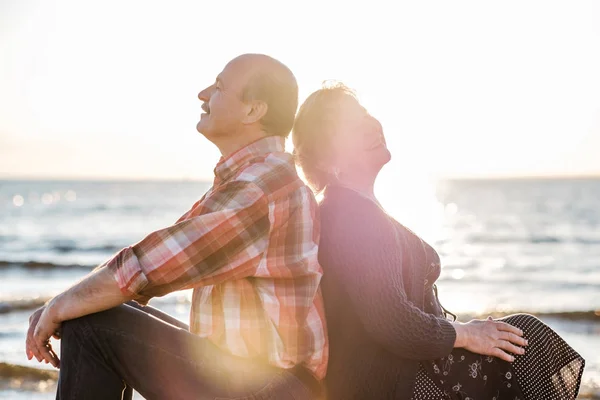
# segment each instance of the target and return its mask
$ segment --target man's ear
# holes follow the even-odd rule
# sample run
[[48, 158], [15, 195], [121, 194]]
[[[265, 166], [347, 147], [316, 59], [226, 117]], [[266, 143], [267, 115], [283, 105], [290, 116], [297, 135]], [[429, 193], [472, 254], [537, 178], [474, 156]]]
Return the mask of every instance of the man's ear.
[[251, 124], [260, 121], [266, 114], [268, 110], [268, 105], [264, 101], [254, 100], [248, 104], [246, 115], [243, 121], [246, 124]]

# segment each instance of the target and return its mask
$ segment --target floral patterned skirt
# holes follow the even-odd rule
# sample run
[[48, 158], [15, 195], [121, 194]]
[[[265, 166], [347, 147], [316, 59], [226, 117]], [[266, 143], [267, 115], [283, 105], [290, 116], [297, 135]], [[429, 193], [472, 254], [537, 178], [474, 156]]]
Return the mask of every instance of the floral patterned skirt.
[[479, 355], [463, 349], [454, 349], [450, 355], [441, 359], [428, 362], [422, 362], [419, 369], [412, 400], [445, 400], [449, 399], [472, 400], [564, 400], [575, 399], [579, 390], [581, 378], [585, 363], [584, 359], [550, 328], [538, 319], [528, 314], [515, 314], [499, 320], [520, 328], [529, 344], [524, 355], [516, 355], [513, 364], [497, 358]]

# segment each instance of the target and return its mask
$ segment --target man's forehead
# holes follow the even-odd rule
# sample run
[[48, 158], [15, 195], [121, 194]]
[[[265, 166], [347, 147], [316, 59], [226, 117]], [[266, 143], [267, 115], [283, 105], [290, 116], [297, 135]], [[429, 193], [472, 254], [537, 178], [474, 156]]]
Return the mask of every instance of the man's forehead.
[[236, 77], [240, 78], [244, 78], [248, 75], [252, 73], [257, 67], [259, 60], [253, 58], [249, 56], [241, 56], [232, 60], [228, 63], [217, 77], [218, 80], [228, 80], [232, 79]]

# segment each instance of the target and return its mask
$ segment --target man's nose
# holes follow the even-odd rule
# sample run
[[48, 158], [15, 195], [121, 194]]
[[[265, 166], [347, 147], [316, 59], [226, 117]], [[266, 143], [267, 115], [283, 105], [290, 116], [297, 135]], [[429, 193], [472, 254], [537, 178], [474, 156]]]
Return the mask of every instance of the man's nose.
[[209, 100], [212, 86], [211, 86], [202, 90], [198, 95], [198, 99], [204, 102], [206, 102]]

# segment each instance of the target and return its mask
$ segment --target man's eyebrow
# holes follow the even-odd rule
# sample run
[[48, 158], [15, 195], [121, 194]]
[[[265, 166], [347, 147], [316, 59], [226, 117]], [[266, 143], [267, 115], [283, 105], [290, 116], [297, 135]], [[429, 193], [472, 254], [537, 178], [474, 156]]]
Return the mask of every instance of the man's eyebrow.
[[216, 78], [215, 83], [223, 85], [223, 81], [221, 77], [221, 75], [218, 75]]

